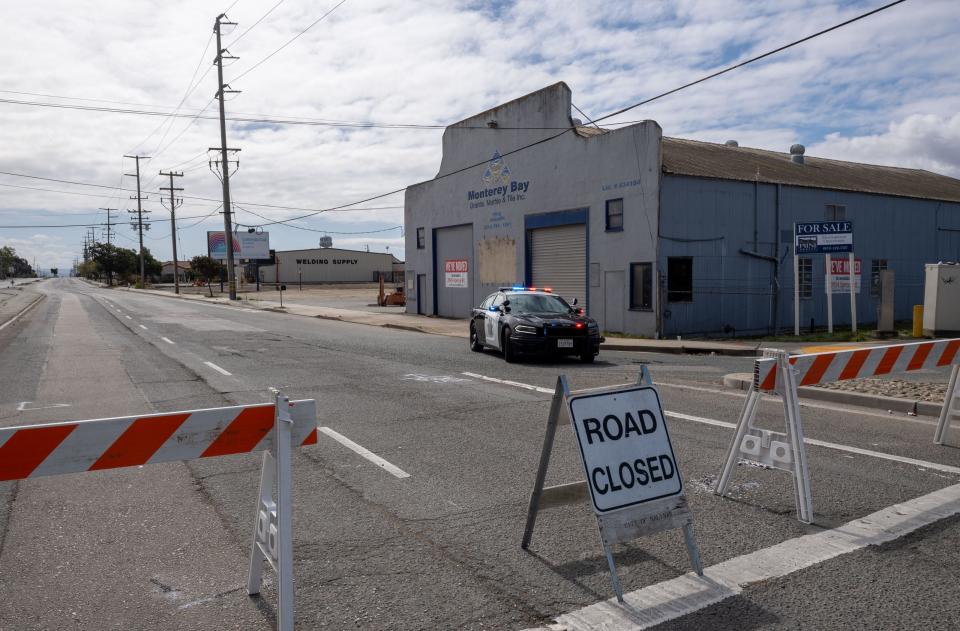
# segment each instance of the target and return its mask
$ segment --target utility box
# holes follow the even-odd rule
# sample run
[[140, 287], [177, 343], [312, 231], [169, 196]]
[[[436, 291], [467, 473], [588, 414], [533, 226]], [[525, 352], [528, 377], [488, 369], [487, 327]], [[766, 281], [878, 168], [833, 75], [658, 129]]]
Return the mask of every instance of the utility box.
[[936, 337], [960, 335], [960, 264], [951, 262], [949, 263], [925, 264], [925, 277], [923, 331], [924, 336]]

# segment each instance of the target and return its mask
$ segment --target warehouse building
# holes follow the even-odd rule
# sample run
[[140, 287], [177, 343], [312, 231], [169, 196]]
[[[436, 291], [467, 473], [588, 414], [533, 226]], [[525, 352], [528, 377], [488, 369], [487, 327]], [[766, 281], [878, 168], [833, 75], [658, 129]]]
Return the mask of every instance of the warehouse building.
[[[910, 319], [912, 306], [923, 302], [924, 263], [960, 259], [960, 181], [929, 172], [807, 157], [799, 144], [786, 153], [664, 137], [657, 122], [645, 121], [611, 130], [587, 127], [571, 117], [571, 92], [562, 82], [446, 127], [443, 138], [443, 154], [437, 178], [408, 187], [405, 200], [407, 311], [462, 318], [489, 293], [504, 285], [549, 286], [569, 300], [576, 298], [606, 331], [655, 336], [761, 334], [794, 327], [793, 225], [799, 222], [843, 220], [853, 222], [855, 256], [862, 280], [855, 283], [858, 322], [876, 322], [880, 297], [876, 282], [882, 269], [895, 270], [895, 318]], [[826, 325], [826, 259], [819, 255], [798, 257], [800, 320], [804, 327]], [[849, 294], [834, 293], [834, 324], [850, 324]]]
[[358, 282], [377, 282], [381, 273], [387, 279], [393, 277], [394, 265], [403, 263], [391, 254], [332, 248], [279, 251], [275, 252], [275, 265], [259, 265], [260, 283], [296, 284], [300, 282], [307, 284]]

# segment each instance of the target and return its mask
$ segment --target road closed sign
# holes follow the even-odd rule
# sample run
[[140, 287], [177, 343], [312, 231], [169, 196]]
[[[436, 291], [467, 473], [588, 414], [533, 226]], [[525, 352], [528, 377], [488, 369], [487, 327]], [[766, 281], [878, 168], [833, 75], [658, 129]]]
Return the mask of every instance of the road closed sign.
[[682, 493], [682, 481], [656, 390], [648, 385], [617, 391], [575, 394], [567, 398], [571, 421], [574, 427], [587, 478], [587, 483], [595, 512], [599, 515]]

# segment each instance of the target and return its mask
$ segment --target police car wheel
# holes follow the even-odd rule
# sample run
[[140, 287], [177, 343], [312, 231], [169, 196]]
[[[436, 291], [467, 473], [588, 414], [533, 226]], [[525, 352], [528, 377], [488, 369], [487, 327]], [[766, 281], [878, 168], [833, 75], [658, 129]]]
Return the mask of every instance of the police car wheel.
[[503, 349], [504, 360], [509, 363], [514, 363], [517, 359], [516, 353], [510, 340], [510, 331], [509, 327], [505, 327], [502, 332], [502, 342], [501, 346]]
[[475, 352], [479, 352], [483, 350], [483, 346], [479, 343], [475, 325], [471, 322], [470, 329], [470, 346], [471, 350]]
[[591, 352], [588, 351], [582, 354], [581, 354], [579, 358], [582, 363], [594, 363], [595, 355]]

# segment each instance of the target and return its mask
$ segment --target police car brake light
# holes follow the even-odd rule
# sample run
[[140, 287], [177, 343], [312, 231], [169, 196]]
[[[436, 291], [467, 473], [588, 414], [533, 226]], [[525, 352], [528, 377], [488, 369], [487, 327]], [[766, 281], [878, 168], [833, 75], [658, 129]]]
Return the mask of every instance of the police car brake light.
[[542, 291], [549, 293], [550, 293], [553, 291], [552, 288], [547, 287], [542, 289], [544, 290]]

